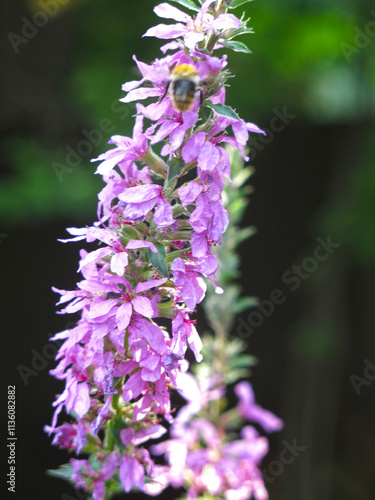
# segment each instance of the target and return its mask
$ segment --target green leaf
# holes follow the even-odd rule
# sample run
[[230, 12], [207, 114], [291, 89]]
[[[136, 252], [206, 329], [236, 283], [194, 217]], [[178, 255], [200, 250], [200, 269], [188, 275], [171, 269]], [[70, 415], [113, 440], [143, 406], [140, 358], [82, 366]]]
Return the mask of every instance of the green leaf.
[[58, 469], [51, 470], [47, 470], [46, 473], [50, 476], [57, 478], [62, 479], [66, 481], [71, 481], [71, 477], [73, 473], [73, 468], [71, 464], [64, 464]]
[[226, 47], [230, 48], [236, 52], [238, 52], [251, 53], [251, 52], [247, 46], [244, 43], [235, 41], [224, 41], [220, 42]]
[[168, 268], [166, 263], [164, 259], [166, 255], [166, 251], [164, 245], [160, 243], [156, 242], [154, 242], [154, 244], [159, 252], [155, 253], [150, 250], [149, 249], [149, 254], [150, 260], [154, 267], [158, 269], [165, 277], [168, 277]]
[[253, 366], [257, 364], [257, 360], [254, 356], [248, 355], [240, 355], [230, 360], [230, 367], [233, 369], [245, 368]]
[[116, 416], [114, 419], [109, 422], [109, 428], [116, 443], [117, 444], [118, 444], [122, 443], [121, 436], [121, 432], [126, 426], [125, 422], [123, 420], [120, 416]]
[[258, 303], [258, 301], [253, 297], [243, 297], [239, 299], [238, 299], [236, 303], [233, 307], [233, 311], [236, 315], [252, 307], [255, 307]]
[[236, 120], [241, 121], [241, 119], [232, 108], [226, 105], [220, 103], [216, 104], [214, 104], [210, 101], [205, 99], [204, 103], [205, 105], [214, 111], [219, 115], [228, 117]]
[[228, 7], [230, 8], [228, 9], [234, 9], [240, 6], [252, 1], [253, 0], [233, 0]]
[[168, 161], [168, 185], [175, 177], [180, 175], [186, 163], [182, 160], [177, 158], [173, 158], [169, 163]]
[[[188, 8], [197, 12], [201, 11], [200, 10], [200, 7], [196, 5], [196, 3], [191, 0], [170, 0], [172, 1], [179, 4], [184, 6]], [[246, 0], [248, 1], [250, 0]]]

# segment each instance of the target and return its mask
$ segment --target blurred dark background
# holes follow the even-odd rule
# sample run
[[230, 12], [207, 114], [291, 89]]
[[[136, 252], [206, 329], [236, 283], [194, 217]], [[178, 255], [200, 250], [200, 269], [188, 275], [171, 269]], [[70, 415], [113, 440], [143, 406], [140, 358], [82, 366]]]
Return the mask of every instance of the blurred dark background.
[[[250, 181], [255, 189], [243, 225], [257, 225], [257, 235], [241, 246], [243, 292], [267, 301], [280, 294], [285, 299], [273, 307], [264, 305], [258, 316], [242, 314], [245, 329], [234, 328], [233, 334], [248, 338], [250, 352], [260, 360], [251, 377], [259, 403], [285, 419], [285, 429], [270, 439], [271, 450], [263, 465], [271, 500], [371, 500], [375, 498], [375, 403], [374, 299], [375, 295], [375, 7], [373, 1], [317, 0], [258, 0], [244, 6], [256, 33], [243, 38], [254, 54], [229, 54], [229, 68], [237, 77], [230, 80], [227, 101], [248, 121], [252, 121], [268, 131], [267, 143], [252, 142], [251, 163], [257, 171]], [[65, 328], [72, 318], [56, 315], [51, 285], [67, 289], [74, 288], [80, 244], [59, 244], [56, 239], [66, 236], [65, 227], [91, 224], [95, 219], [97, 196], [102, 184], [89, 160], [108, 149], [106, 143], [112, 134], [131, 135], [135, 106], [118, 103], [123, 82], [138, 78], [132, 55], [147, 63], [160, 56], [159, 41], [140, 36], [158, 21], [151, 8], [160, 2], [119, 0], [4, 0], [0, 7], [1, 38], [1, 135], [0, 232], [3, 377], [2, 416], [6, 415], [6, 385], [17, 385], [17, 493], [8, 498], [68, 499], [80, 498], [67, 484], [45, 476], [45, 471], [69, 460], [66, 454], [52, 447], [42, 428], [52, 417], [51, 403], [63, 387], [47, 373], [54, 365], [50, 335]], [[327, 254], [316, 249], [330, 238], [334, 244]], [[294, 446], [294, 460], [284, 450]], [[1, 456], [7, 456], [4, 438]]]

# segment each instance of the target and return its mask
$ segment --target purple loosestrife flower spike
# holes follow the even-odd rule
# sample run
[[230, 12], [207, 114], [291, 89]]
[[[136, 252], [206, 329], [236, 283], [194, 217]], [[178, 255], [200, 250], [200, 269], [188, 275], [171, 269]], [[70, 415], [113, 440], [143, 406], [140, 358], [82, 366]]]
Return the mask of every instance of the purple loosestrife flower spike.
[[[198, 415], [210, 402], [219, 400], [225, 393], [220, 374], [209, 378], [202, 386], [187, 371], [186, 351], [190, 348], [198, 362], [202, 361], [202, 343], [192, 317], [211, 284], [218, 295], [224, 291], [216, 284], [219, 263], [213, 248], [220, 243], [230, 221], [223, 203], [223, 186], [231, 177], [227, 145], [235, 146], [246, 159], [245, 148], [250, 133], [265, 133], [254, 124], [245, 122], [225, 103], [226, 55], [214, 56], [214, 50], [225, 47], [231, 38], [248, 31], [246, 23], [227, 11], [226, 2], [207, 0], [190, 15], [167, 3], [162, 3], [153, 9], [158, 16], [176, 22], [152, 27], [144, 35], [172, 41], [162, 47], [163, 57], [148, 65], [133, 57], [142, 78], [123, 84], [126, 96], [120, 100], [127, 103], [155, 97], [151, 104], [136, 103], [137, 112], [132, 137], [114, 135], [109, 142], [114, 147], [94, 160], [100, 162], [95, 173], [102, 175], [105, 186], [98, 196], [98, 221], [91, 227], [68, 229], [73, 241], [98, 242], [98, 248], [91, 252], [81, 249], [78, 272], [82, 275], [73, 291], [52, 289], [60, 295], [61, 314], [80, 313], [80, 318], [74, 328], [57, 333], [51, 340], [63, 341], [56, 357], [57, 365], [50, 373], [66, 385], [54, 403], [55, 410], [51, 426], [46, 426], [45, 431], [54, 435], [53, 444], [90, 458], [72, 458], [64, 473], [76, 487], [83, 488], [95, 500], [109, 499], [114, 492], [137, 490], [156, 495], [169, 484], [187, 487], [189, 498], [195, 498], [205, 491], [228, 498], [267, 498], [258, 466], [267, 449], [267, 441], [251, 427], [245, 427], [240, 441], [225, 443], [213, 424]], [[250, 388], [241, 384], [236, 389], [240, 398], [239, 413], [268, 430], [277, 430], [278, 419], [256, 405]], [[166, 433], [166, 424], [171, 424], [172, 439], [157, 446], [154, 451], [168, 455], [170, 466], [155, 465], [146, 446]], [[171, 404], [171, 394], [175, 389], [186, 399], [188, 404], [177, 414]], [[63, 411], [69, 415], [69, 423], [56, 424]], [[206, 444], [203, 454], [193, 451], [199, 441]], [[193, 171], [197, 175], [193, 181], [184, 176]], [[186, 471], [190, 473], [189, 486], [185, 485]], [[171, 71], [179, 81], [169, 82]], [[175, 106], [188, 98], [188, 106]], [[210, 111], [207, 119], [202, 107]]]

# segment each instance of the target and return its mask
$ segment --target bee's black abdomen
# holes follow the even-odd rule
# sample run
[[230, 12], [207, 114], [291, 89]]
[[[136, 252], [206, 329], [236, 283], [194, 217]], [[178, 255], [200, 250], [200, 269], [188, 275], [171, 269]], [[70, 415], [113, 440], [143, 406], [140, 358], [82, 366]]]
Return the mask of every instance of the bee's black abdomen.
[[181, 79], [173, 82], [173, 91], [172, 89], [173, 99], [174, 103], [178, 110], [183, 111], [189, 110], [195, 98], [196, 86], [193, 81], [186, 79]]

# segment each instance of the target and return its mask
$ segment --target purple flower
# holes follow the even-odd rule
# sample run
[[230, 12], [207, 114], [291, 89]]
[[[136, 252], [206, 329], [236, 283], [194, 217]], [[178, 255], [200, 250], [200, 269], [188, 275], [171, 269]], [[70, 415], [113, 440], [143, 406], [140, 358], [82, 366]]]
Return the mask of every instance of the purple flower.
[[159, 227], [163, 227], [172, 225], [174, 220], [173, 217], [172, 208], [165, 196], [161, 186], [153, 184], [146, 184], [127, 189], [125, 192], [119, 195], [119, 199], [125, 203], [125, 206], [123, 210], [123, 216], [131, 220], [144, 220], [151, 210], [157, 205], [154, 215], [154, 221]]
[[148, 145], [147, 140], [142, 131], [143, 127], [143, 116], [138, 114], [136, 120], [133, 132], [133, 138], [130, 138], [122, 136], [112, 136], [109, 142], [111, 144], [115, 144], [116, 148], [109, 151], [90, 161], [100, 161], [102, 162], [95, 172], [104, 175], [108, 175], [115, 166], [123, 162], [131, 163], [143, 157], [148, 152]]
[[[169, 25], [161, 24], [149, 29], [143, 36], [153, 36], [162, 39], [169, 39], [182, 38], [186, 47], [191, 50], [195, 49], [196, 45], [204, 40], [207, 34], [213, 31], [217, 33], [223, 32], [224, 37], [229, 31], [241, 28], [242, 22], [232, 14], [221, 14], [215, 18], [208, 11], [212, 3], [212, 0], [206, 0], [197, 15], [193, 18], [189, 16], [180, 10], [166, 3], [160, 4], [154, 8], [154, 12], [160, 17], [178, 21], [178, 23]], [[176, 45], [171, 46], [176, 48]]]
[[238, 408], [240, 415], [250, 421], [260, 424], [266, 432], [272, 432], [281, 430], [283, 427], [283, 421], [269, 411], [264, 409], [255, 403], [255, 396], [251, 384], [248, 382], [244, 381], [239, 383], [235, 387], [235, 392], [240, 401], [239, 402]]
[[120, 480], [123, 486], [126, 493], [129, 493], [133, 487], [137, 488], [141, 491], [144, 491], [145, 481], [145, 472], [143, 467], [136, 458], [130, 457], [128, 455], [124, 455], [120, 466], [119, 473]]
[[205, 295], [206, 287], [204, 280], [198, 273], [193, 270], [190, 270], [188, 264], [187, 266], [182, 258], [176, 258], [173, 262], [171, 268], [174, 275], [174, 280], [180, 292], [181, 299], [190, 310], [194, 310], [196, 305], [201, 302]]

